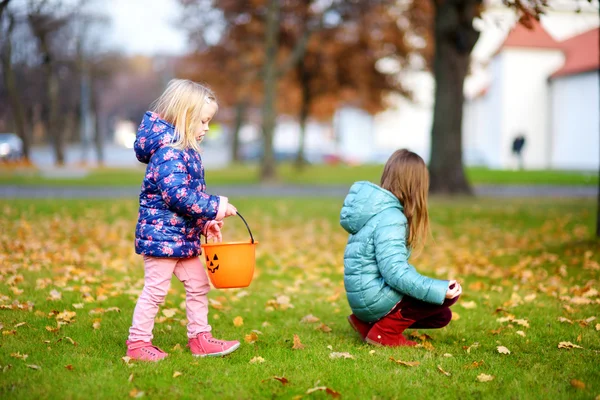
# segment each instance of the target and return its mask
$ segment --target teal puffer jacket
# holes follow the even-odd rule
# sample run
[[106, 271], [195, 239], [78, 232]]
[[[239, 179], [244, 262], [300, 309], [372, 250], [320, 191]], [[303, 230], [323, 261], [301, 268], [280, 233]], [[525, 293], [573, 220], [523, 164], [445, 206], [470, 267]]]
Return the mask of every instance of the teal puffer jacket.
[[406, 295], [416, 299], [435, 304], [443, 304], [449, 281], [429, 278], [420, 274], [407, 262], [410, 254], [406, 241], [408, 228], [402, 205], [392, 193], [370, 182], [362, 181], [353, 184], [344, 202], [340, 217], [341, 226], [350, 234], [344, 255], [344, 282], [349, 304], [354, 314], [360, 319], [367, 322], [374, 322], [385, 316]]

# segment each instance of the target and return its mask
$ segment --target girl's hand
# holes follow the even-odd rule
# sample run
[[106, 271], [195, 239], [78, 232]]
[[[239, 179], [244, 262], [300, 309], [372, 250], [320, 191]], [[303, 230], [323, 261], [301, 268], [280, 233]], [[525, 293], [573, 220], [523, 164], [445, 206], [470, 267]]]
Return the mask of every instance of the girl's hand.
[[221, 229], [223, 225], [223, 221], [218, 221], [215, 220], [207, 222], [205, 229], [205, 235], [208, 241], [213, 240], [211, 241], [221, 242], [222, 238]]
[[228, 203], [227, 208], [225, 212], [225, 217], [233, 216], [237, 214], [237, 209], [230, 203]]
[[457, 297], [461, 294], [462, 294], [462, 288], [459, 283], [455, 280], [451, 280], [449, 283], [449, 287], [445, 296], [446, 299], [453, 299]]

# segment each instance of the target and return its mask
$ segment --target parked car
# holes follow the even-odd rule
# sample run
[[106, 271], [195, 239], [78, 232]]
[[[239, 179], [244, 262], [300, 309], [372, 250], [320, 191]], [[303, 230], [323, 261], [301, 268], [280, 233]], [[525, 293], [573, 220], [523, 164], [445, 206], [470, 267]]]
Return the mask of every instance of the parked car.
[[0, 133], [0, 160], [4, 161], [11, 160], [18, 160], [22, 158], [23, 154], [23, 142], [16, 134], [12, 133]]

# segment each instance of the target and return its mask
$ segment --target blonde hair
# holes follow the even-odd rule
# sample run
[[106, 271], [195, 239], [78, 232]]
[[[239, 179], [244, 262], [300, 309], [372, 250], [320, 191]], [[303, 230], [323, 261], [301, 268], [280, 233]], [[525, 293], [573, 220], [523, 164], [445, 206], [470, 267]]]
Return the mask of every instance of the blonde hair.
[[429, 220], [427, 203], [427, 199], [429, 187], [429, 174], [426, 164], [420, 156], [412, 152], [405, 149], [395, 151], [385, 165], [381, 180], [381, 187], [393, 193], [399, 200], [403, 206], [405, 215], [408, 221], [408, 230], [407, 239], [408, 247], [413, 248], [421, 249], [425, 242], [429, 233]]
[[186, 149], [191, 148], [200, 152], [199, 142], [195, 136], [196, 129], [202, 124], [200, 113], [204, 105], [213, 102], [216, 104], [216, 97], [212, 90], [205, 85], [183, 79], [173, 79], [168, 83], [167, 87], [160, 97], [152, 104], [152, 110], [160, 116], [160, 118], [170, 123], [175, 126], [176, 136], [175, 141], [172, 146], [179, 149]]

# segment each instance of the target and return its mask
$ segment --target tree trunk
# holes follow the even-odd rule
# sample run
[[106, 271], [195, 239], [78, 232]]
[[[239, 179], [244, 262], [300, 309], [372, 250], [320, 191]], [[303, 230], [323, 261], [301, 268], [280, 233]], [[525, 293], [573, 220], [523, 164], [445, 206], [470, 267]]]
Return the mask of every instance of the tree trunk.
[[104, 166], [105, 161], [104, 158], [104, 151], [103, 136], [100, 124], [99, 112], [98, 95], [97, 91], [96, 86], [92, 80], [90, 87], [91, 93], [90, 97], [91, 105], [91, 116], [92, 120], [94, 145], [96, 154], [97, 162], [98, 166]]
[[64, 139], [64, 133], [59, 124], [59, 85], [58, 78], [54, 70], [54, 64], [52, 55], [50, 51], [46, 34], [38, 36], [41, 52], [43, 56], [43, 69], [46, 81], [47, 100], [48, 112], [49, 116], [48, 123], [48, 132], [53, 144], [55, 159], [55, 164], [61, 166], [65, 164]]
[[470, 60], [470, 54], [480, 34], [473, 28], [472, 23], [481, 0], [446, 0], [434, 2], [435, 8], [435, 40], [434, 73], [436, 85], [435, 92], [435, 101], [431, 139], [430, 173], [431, 181], [430, 191], [434, 193], [457, 194], [472, 194], [471, 188], [466, 178], [462, 161], [462, 123], [464, 96], [463, 87]]
[[276, 117], [275, 100], [277, 84], [277, 53], [279, 41], [280, 17], [280, 4], [279, 0], [269, 0], [267, 12], [265, 44], [265, 60], [263, 76], [264, 96], [262, 111], [263, 151], [263, 156], [261, 164], [260, 177], [261, 181], [274, 181], [276, 178], [276, 169], [273, 145], [273, 139], [276, 122]]
[[1, 57], [1, 61], [3, 72], [4, 84], [6, 88], [13, 114], [13, 118], [17, 133], [23, 142], [23, 158], [26, 163], [30, 163], [31, 141], [31, 135], [27, 127], [24, 108], [20, 98], [12, 65], [12, 34], [15, 22], [13, 14], [8, 14], [9, 21], [3, 45]]
[[301, 170], [306, 166], [305, 153], [306, 131], [306, 126], [309, 114], [310, 104], [312, 99], [310, 87], [310, 77], [302, 58], [298, 65], [298, 71], [302, 92], [302, 99], [299, 117], [300, 131], [298, 149], [295, 162], [295, 166], [297, 170]]
[[236, 106], [234, 127], [232, 135], [231, 152], [232, 162], [236, 163], [240, 161], [241, 159], [239, 151], [240, 149], [240, 136], [239, 138], [241, 128], [245, 119], [245, 114], [247, 107], [248, 103], [246, 99], [241, 99], [237, 102]]

